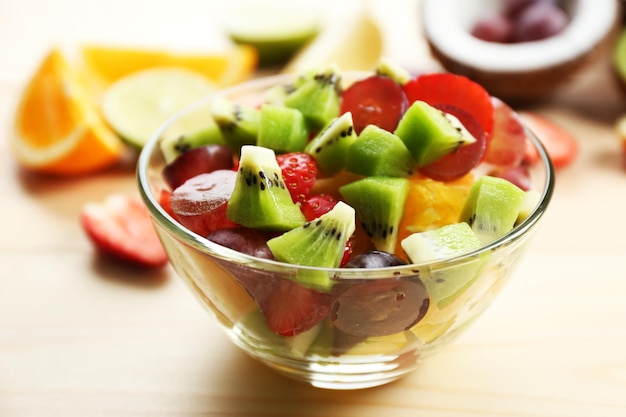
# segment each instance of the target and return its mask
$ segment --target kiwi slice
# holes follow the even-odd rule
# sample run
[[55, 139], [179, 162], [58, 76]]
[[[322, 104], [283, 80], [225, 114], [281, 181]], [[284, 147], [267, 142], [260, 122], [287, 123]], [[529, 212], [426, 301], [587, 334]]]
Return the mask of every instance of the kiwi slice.
[[303, 150], [308, 141], [309, 134], [306, 122], [301, 112], [297, 110], [278, 105], [270, 104], [266, 103], [261, 106], [258, 132], [257, 145], [272, 149], [278, 153], [283, 153], [299, 151]]
[[340, 187], [339, 191], [347, 203], [355, 209], [357, 218], [377, 250], [393, 253], [396, 245], [398, 233], [398, 227], [404, 211], [404, 207], [409, 189], [409, 180], [405, 178], [381, 177], [367, 177]]
[[[411, 262], [418, 263], [441, 260], [468, 252], [481, 246], [481, 241], [468, 224], [464, 222], [459, 222], [431, 230], [415, 233], [402, 240], [401, 245]], [[480, 256], [476, 256], [468, 262], [437, 270], [433, 272], [419, 275], [427, 289], [432, 303], [441, 309], [448, 305], [464, 292], [467, 287], [477, 278], [479, 270], [482, 264]]]
[[368, 125], [361, 132], [357, 139], [350, 148], [346, 157], [346, 170], [353, 173], [368, 176], [376, 176], [407, 177], [413, 173], [415, 162], [409, 150], [404, 143], [398, 136], [375, 125]]
[[270, 149], [252, 145], [246, 145], [241, 148], [240, 162], [233, 191], [227, 207], [227, 218], [243, 226], [257, 229], [282, 231], [292, 229], [305, 223], [305, 218], [298, 206], [293, 201], [284, 183], [281, 170], [276, 160], [274, 151]]
[[211, 111], [213, 119], [217, 125], [225, 141], [235, 152], [239, 153], [241, 147], [245, 145], [256, 145], [259, 129], [260, 109], [246, 106], [234, 102], [224, 97], [214, 99], [212, 104]]
[[226, 9], [223, 18], [224, 27], [226, 32], [234, 42], [254, 47], [258, 53], [259, 66], [264, 67], [284, 64], [289, 59], [301, 48], [315, 38], [320, 30], [322, 22], [321, 9], [315, 0], [296, 1], [266, 0], [261, 2], [248, 0], [248, 1], [231, 2], [233, 6]]
[[159, 145], [167, 164], [173, 161], [179, 156], [189, 151], [189, 150], [203, 146], [215, 144], [224, 144], [224, 139], [218, 126], [214, 123], [209, 123], [203, 128], [176, 136], [165, 137], [161, 139]]
[[[267, 243], [276, 260], [283, 262], [294, 264], [318, 267], [334, 268], [339, 267], [347, 241], [355, 231], [355, 210], [347, 204], [340, 201], [327, 213], [301, 226], [288, 231], [277, 237], [270, 239]], [[324, 271], [312, 271], [298, 270], [295, 279], [304, 285], [327, 291], [332, 285], [329, 274]]]
[[333, 119], [339, 115], [340, 104], [339, 95], [340, 86], [339, 85], [341, 77], [340, 72], [335, 66], [331, 66], [325, 70], [303, 77], [295, 86], [294, 91], [287, 95], [284, 100], [284, 105], [290, 108], [297, 109], [302, 112], [311, 128], [317, 129], [321, 129]]
[[477, 141], [455, 116], [441, 111], [425, 102], [417, 100], [407, 110], [401, 119], [394, 133], [403, 141], [411, 153], [420, 168], [463, 146]]
[[490, 242], [502, 236], [512, 229], [516, 223], [521, 209], [526, 197], [526, 193], [518, 187], [507, 180], [501, 178], [489, 176], [482, 176], [471, 187], [467, 198], [460, 214], [460, 220], [469, 224], [483, 244]]
[[304, 151], [310, 154], [316, 161], [319, 170], [325, 175], [330, 176], [342, 170], [344, 166], [347, 153], [351, 146], [357, 138], [353, 125], [352, 113], [347, 112], [329, 122], [306, 146]]
[[403, 67], [388, 59], [382, 56], [377, 66], [375, 71], [377, 75], [385, 76], [390, 78], [400, 85], [404, 85], [410, 81], [411, 77], [410, 73]]

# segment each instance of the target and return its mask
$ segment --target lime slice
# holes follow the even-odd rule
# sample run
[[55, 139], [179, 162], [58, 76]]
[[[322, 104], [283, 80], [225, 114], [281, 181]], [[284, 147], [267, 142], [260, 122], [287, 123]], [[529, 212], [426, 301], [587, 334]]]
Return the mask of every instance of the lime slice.
[[308, 0], [299, 0], [283, 1], [279, 0], [253, 1], [240, 0], [226, 11], [223, 21], [225, 29], [233, 41], [255, 47], [259, 55], [259, 64], [263, 66], [280, 64], [286, 62], [296, 51], [316, 37], [320, 29], [321, 19], [321, 8], [318, 1]]
[[102, 99], [102, 109], [103, 115], [108, 124], [126, 141], [137, 148], [141, 148], [171, 116], [188, 105], [210, 94], [216, 90], [216, 86], [203, 75], [186, 69], [171, 67], [160, 67], [140, 71], [122, 78], [110, 86], [105, 92]]

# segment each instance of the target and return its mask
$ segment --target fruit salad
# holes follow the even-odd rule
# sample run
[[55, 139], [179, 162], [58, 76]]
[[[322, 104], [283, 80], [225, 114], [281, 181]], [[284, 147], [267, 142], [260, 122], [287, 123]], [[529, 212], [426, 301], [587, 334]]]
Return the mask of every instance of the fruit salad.
[[[412, 75], [384, 59], [373, 73], [345, 74], [335, 66], [308, 72], [266, 90], [254, 101], [239, 102], [225, 95], [210, 100], [210, 120], [200, 129], [162, 138], [159, 145], [165, 162], [159, 203], [175, 222], [219, 247], [215, 260], [191, 250], [178, 248], [164, 240], [175, 267], [219, 313], [219, 317], [240, 342], [285, 358], [321, 357], [332, 358], [395, 354], [429, 344], [455, 325], [455, 320], [495, 286], [502, 272], [517, 259], [480, 250], [518, 227], [534, 209], [542, 196], [534, 187], [528, 157], [529, 139], [514, 110], [465, 77], [444, 73]], [[457, 263], [454, 258], [475, 252], [474, 256]], [[275, 272], [286, 265], [293, 266], [289, 274]], [[432, 270], [420, 266], [439, 262]], [[441, 267], [452, 259], [451, 267]]]

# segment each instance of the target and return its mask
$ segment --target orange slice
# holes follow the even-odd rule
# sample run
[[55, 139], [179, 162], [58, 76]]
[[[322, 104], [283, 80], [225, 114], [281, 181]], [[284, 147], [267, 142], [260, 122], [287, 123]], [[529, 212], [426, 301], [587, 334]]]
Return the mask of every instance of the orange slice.
[[91, 173], [112, 165], [120, 159], [124, 148], [120, 138], [108, 128], [99, 113], [98, 108], [90, 94], [88, 81], [76, 69], [59, 49], [53, 49], [42, 61], [25, 88], [17, 108], [13, 133], [10, 137], [11, 148], [18, 162], [27, 168], [39, 172], [62, 175], [74, 175]]
[[413, 233], [437, 228], [446, 225], [457, 222], [471, 186], [474, 180], [473, 175], [469, 174], [455, 181], [445, 182], [436, 181], [418, 174], [410, 178], [409, 194], [405, 203], [404, 214], [398, 230], [398, 242], [396, 248], [396, 254], [404, 257], [400, 242]]
[[188, 53], [154, 49], [147, 49], [99, 45], [83, 45], [80, 52], [89, 71], [97, 75], [107, 84], [114, 82], [132, 73], [154, 67], [181, 67], [202, 74], [220, 86], [232, 85], [248, 79], [256, 69], [258, 59], [256, 50], [250, 46], [240, 45], [235, 45], [223, 51], [209, 52]]

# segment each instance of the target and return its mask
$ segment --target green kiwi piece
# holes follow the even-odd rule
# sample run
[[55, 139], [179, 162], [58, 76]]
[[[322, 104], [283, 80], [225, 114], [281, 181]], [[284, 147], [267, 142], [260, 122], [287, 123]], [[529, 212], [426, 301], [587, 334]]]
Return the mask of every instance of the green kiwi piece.
[[404, 211], [404, 207], [409, 189], [409, 180], [405, 178], [381, 177], [367, 177], [338, 188], [340, 193], [347, 203], [355, 209], [357, 218], [377, 250], [394, 253], [398, 234], [398, 227]]
[[310, 154], [316, 161], [319, 170], [325, 175], [330, 176], [340, 171], [344, 168], [346, 156], [350, 147], [357, 138], [353, 125], [352, 113], [347, 112], [342, 115], [334, 119], [330, 122], [305, 146], [304, 151]]
[[305, 223], [305, 218], [298, 206], [293, 202], [289, 192], [286, 187], [273, 150], [253, 145], [246, 145], [241, 148], [240, 162], [233, 191], [227, 207], [227, 216], [230, 220], [247, 227], [264, 230], [286, 231], [300, 226]]
[[521, 223], [528, 218], [537, 206], [541, 199], [541, 194], [537, 190], [531, 189], [525, 192], [525, 197], [521, 205], [516, 221], [516, 225]]
[[303, 150], [308, 141], [309, 133], [306, 122], [302, 114], [299, 110], [288, 108], [283, 106], [265, 103], [261, 106], [257, 142], [258, 146], [266, 147], [272, 149], [277, 153], [283, 153], [299, 151]]
[[[420, 263], [441, 260], [459, 255], [474, 250], [481, 246], [481, 241], [468, 224], [464, 222], [459, 222], [423, 232], [414, 233], [402, 240], [401, 245], [410, 261], [414, 263]], [[427, 289], [431, 302], [439, 308], [444, 308], [457, 298], [477, 279], [480, 268], [483, 263], [480, 255], [468, 261], [432, 272], [419, 275]]]
[[310, 127], [314, 129], [321, 129], [333, 119], [339, 115], [340, 102], [339, 98], [340, 82], [341, 77], [340, 72], [335, 66], [331, 66], [323, 71], [317, 72], [313, 75], [308, 74], [300, 79], [294, 86], [294, 91], [287, 95], [284, 100], [284, 105], [290, 108], [297, 109], [302, 112]]
[[504, 235], [513, 228], [517, 220], [527, 193], [507, 180], [490, 176], [482, 176], [472, 185], [460, 215], [460, 220], [469, 224], [483, 244], [490, 242]]
[[260, 111], [259, 109], [242, 105], [223, 97], [214, 99], [211, 108], [211, 113], [215, 122], [218, 126], [226, 144], [230, 146], [234, 152], [239, 153], [241, 147], [245, 145], [255, 145], [257, 141], [259, 127]]
[[[301, 226], [288, 231], [277, 237], [270, 239], [267, 243], [276, 260], [287, 263], [317, 267], [334, 268], [339, 267], [347, 241], [355, 231], [355, 209], [340, 200], [329, 212]], [[316, 288], [324, 291], [329, 289], [332, 285], [331, 279], [328, 273], [324, 271], [306, 270], [298, 270], [295, 279], [306, 286]]]
[[170, 163], [179, 156], [194, 148], [207, 145], [216, 144], [224, 144], [224, 140], [221, 132], [216, 123], [209, 123], [206, 127], [176, 136], [165, 137], [161, 139], [159, 145], [165, 159], [166, 163]]
[[346, 170], [353, 173], [368, 176], [407, 177], [413, 173], [415, 162], [409, 150], [404, 143], [398, 136], [375, 125], [368, 125], [361, 132], [357, 139], [350, 148], [346, 157]]
[[392, 61], [384, 57], [382, 57], [379, 62], [377, 67], [375, 71], [377, 75], [389, 77], [390, 78], [400, 85], [404, 85], [410, 81], [411, 77], [410, 73], [406, 69]]
[[425, 166], [464, 145], [475, 142], [474, 138], [456, 117], [441, 111], [425, 102], [417, 100], [407, 110], [401, 119], [394, 133], [402, 140], [410, 151], [419, 167]]

